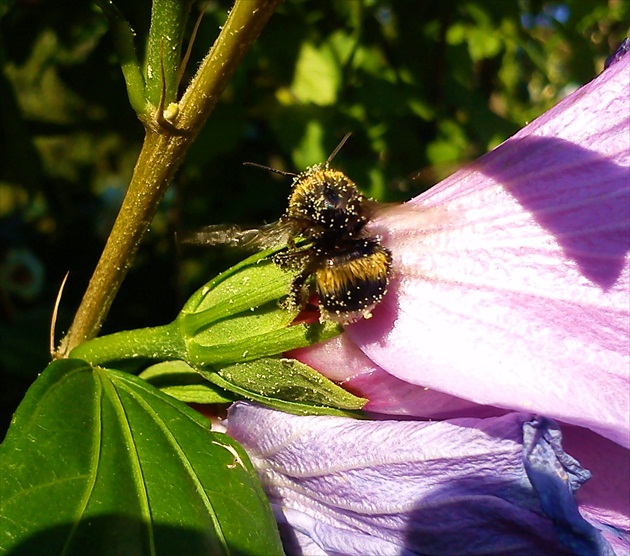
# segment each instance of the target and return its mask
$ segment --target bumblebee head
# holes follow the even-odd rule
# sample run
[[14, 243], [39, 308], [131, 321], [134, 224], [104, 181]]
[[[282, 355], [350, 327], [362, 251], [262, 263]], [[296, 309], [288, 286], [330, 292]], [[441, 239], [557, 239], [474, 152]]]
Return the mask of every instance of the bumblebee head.
[[312, 166], [304, 172], [295, 177], [286, 215], [289, 218], [306, 223], [310, 234], [316, 237], [334, 236], [344, 238], [350, 238], [355, 236], [368, 221], [363, 206], [366, 199], [359, 191], [354, 183], [342, 172], [328, 168], [328, 164]]

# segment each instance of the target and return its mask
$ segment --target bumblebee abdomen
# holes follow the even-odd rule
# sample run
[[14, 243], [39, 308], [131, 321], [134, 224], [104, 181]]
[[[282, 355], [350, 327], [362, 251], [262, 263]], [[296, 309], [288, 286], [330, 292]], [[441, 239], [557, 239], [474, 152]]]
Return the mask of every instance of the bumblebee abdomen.
[[336, 321], [345, 324], [370, 316], [371, 310], [381, 301], [387, 290], [392, 260], [391, 253], [375, 239], [366, 239], [348, 242], [338, 247], [334, 254], [328, 253], [315, 272], [315, 279], [321, 314], [324, 319]]

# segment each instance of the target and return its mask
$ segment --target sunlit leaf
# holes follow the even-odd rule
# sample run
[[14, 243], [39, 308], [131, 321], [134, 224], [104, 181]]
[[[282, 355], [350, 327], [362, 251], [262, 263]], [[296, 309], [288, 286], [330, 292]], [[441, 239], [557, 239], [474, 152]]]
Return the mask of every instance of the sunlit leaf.
[[209, 423], [204, 417], [134, 376], [89, 366], [78, 359], [53, 362], [32, 386], [16, 414], [0, 452], [2, 498], [0, 552], [15, 554], [218, 554], [282, 554], [272, 513], [244, 451], [230, 437], [209, 431]]
[[330, 44], [326, 44], [319, 47], [305, 41], [302, 47], [297, 63], [295, 77], [292, 89], [295, 96], [302, 102], [312, 102], [319, 105], [332, 105], [337, 99], [338, 91], [341, 81], [341, 69], [336, 54]]

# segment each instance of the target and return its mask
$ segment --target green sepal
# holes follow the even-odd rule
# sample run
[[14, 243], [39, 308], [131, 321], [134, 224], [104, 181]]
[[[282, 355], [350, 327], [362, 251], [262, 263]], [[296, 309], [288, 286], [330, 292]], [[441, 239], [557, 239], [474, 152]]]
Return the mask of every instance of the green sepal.
[[254, 361], [227, 366], [216, 371], [205, 368], [197, 370], [204, 378], [226, 390], [236, 393], [246, 398], [280, 410], [299, 415], [335, 415], [361, 417], [360, 409], [369, 401], [353, 395], [337, 385], [310, 367], [294, 359], [278, 358], [261, 358]]
[[[192, 295], [174, 322], [165, 326], [123, 332], [95, 339], [76, 348], [71, 354], [103, 366], [129, 358], [169, 362], [151, 367], [140, 375], [163, 391], [185, 402], [210, 403], [224, 403], [243, 397], [295, 413], [305, 414], [322, 413], [346, 414], [361, 408], [366, 401], [352, 396], [305, 365], [279, 358], [283, 353], [332, 338], [344, 331], [339, 324], [330, 322], [293, 324], [299, 311], [284, 308], [281, 303], [288, 293], [295, 275], [278, 267], [269, 257], [272, 251], [259, 253], [241, 262], [212, 280]], [[205, 385], [192, 371], [204, 368]]]
[[242, 315], [216, 324], [205, 332], [198, 335], [188, 341], [188, 361], [194, 366], [225, 366], [235, 363], [252, 361], [262, 357], [268, 357], [333, 338], [342, 332], [342, 328], [335, 323], [318, 323], [291, 325], [285, 323], [280, 310], [269, 313], [260, 312], [250, 315]]
[[17, 410], [0, 450], [0, 490], [2, 494], [0, 540], [0, 553], [37, 555], [60, 554], [181, 554], [190, 555], [283, 554], [273, 514], [246, 453], [231, 437], [210, 431], [210, 423], [205, 417], [133, 375], [94, 367], [80, 360], [62, 360], [51, 363], [29, 390]]
[[[267, 303], [287, 295], [292, 281], [294, 277], [293, 273], [281, 269], [270, 260], [270, 255], [278, 251], [278, 249], [259, 252], [243, 260], [217, 276], [196, 291], [187, 301], [181, 311], [180, 318], [186, 315], [200, 314], [210, 309], [198, 323], [203, 329], [213, 322], [227, 316], [233, 315]], [[195, 323], [196, 319], [188, 318], [189, 324]], [[193, 328], [189, 332], [194, 333], [198, 331]]]
[[367, 400], [353, 395], [341, 388], [307, 365], [293, 359], [263, 358], [252, 362], [231, 365], [217, 371], [206, 368], [196, 369], [181, 361], [163, 362], [150, 367], [140, 374], [140, 378], [144, 379], [164, 392], [183, 402], [206, 404], [229, 403], [239, 399], [249, 399], [269, 406], [299, 414], [331, 414], [357, 417], [361, 415], [355, 412], [364, 406]]

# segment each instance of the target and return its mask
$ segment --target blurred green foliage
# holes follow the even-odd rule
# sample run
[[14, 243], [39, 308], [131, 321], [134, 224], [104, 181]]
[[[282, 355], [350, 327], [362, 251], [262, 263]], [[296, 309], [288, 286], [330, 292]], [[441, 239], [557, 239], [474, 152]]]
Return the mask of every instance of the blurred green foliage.
[[[420, 193], [450, 170], [485, 153], [602, 70], [604, 61], [628, 32], [629, 4], [615, 0], [519, 1], [485, 0], [287, 0], [278, 10], [247, 57], [188, 156], [160, 211], [116, 300], [104, 332], [161, 324], [173, 319], [186, 298], [196, 287], [242, 255], [217, 250], [180, 252], [174, 233], [212, 223], [256, 223], [278, 219], [284, 208], [291, 180], [241, 164], [246, 160], [294, 172], [325, 159], [346, 131], [354, 134], [334, 161], [369, 195], [385, 201], [401, 201]], [[29, 383], [47, 363], [50, 321], [55, 298], [64, 273], [71, 271], [57, 323], [57, 339], [66, 330], [97, 260], [123, 196], [143, 139], [143, 129], [130, 106], [105, 17], [92, 3], [45, 0], [13, 0], [0, 5], [0, 340], [1, 402], [5, 424]], [[232, 2], [223, 0], [194, 4], [189, 29], [201, 9], [205, 12], [181, 86], [185, 84], [215, 39]], [[129, 0], [118, 4], [136, 32], [136, 44], [141, 58], [151, 15], [149, 1]]]

